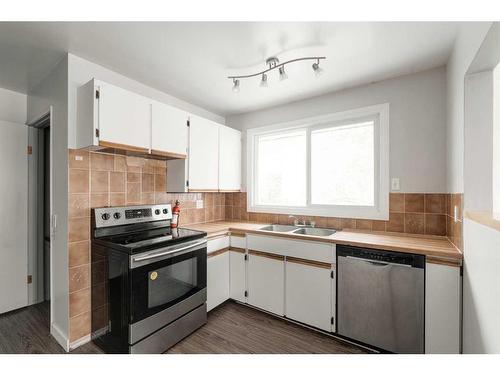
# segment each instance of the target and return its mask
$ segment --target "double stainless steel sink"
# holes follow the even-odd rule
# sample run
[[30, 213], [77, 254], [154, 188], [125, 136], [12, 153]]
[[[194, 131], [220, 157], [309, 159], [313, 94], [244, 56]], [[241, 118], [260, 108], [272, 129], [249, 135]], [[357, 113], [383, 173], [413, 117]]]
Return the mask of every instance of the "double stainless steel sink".
[[310, 235], [315, 236], [326, 237], [330, 236], [336, 233], [336, 231], [331, 229], [318, 228], [312, 227], [299, 227], [290, 225], [286, 225], [272, 224], [258, 229], [271, 232], [289, 233], [291, 234]]

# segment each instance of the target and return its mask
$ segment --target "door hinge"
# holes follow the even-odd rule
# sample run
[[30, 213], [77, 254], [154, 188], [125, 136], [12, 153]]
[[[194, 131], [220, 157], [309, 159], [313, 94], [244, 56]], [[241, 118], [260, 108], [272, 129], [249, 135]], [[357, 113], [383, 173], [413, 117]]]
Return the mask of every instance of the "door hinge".
[[244, 260], [247, 261], [248, 259], [248, 254], [245, 254], [244, 256]]
[[31, 284], [32, 282], [32, 275], [27, 275], [27, 284]]
[[27, 154], [30, 155], [32, 154], [32, 146], [30, 145], [28, 146], [27, 147]]
[[187, 120], [187, 127], [190, 127], [190, 120]]
[[331, 278], [334, 279], [334, 272], [332, 269], [331, 274]]
[[248, 291], [245, 291], [244, 294], [245, 297], [248, 297]]
[[96, 99], [99, 99], [100, 97], [100, 91], [98, 90], [96, 90], [95, 95]]
[[331, 317], [331, 325], [335, 324], [334, 323], [334, 317]]
[[98, 139], [100, 137], [100, 133], [99, 129], [95, 129], [95, 135]]

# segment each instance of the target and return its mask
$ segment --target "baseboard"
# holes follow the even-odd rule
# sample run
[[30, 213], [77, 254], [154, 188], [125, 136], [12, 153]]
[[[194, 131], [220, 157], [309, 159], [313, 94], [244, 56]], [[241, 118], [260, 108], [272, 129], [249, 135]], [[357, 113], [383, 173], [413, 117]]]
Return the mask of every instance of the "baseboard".
[[91, 341], [91, 335], [89, 334], [87, 335], [82, 337], [74, 341], [69, 344], [69, 349], [70, 351], [75, 349]]
[[70, 349], [69, 340], [60, 328], [54, 323], [51, 324], [50, 332], [51, 334], [55, 339], [63, 348], [68, 353]]

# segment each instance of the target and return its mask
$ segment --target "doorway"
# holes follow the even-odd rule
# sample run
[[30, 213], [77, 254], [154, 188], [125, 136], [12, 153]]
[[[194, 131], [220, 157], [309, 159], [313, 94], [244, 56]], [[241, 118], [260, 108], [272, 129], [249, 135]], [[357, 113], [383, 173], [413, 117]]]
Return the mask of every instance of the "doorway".
[[51, 141], [50, 112], [29, 125], [28, 143], [30, 156], [28, 160], [28, 194], [29, 198], [28, 209], [29, 230], [28, 243], [28, 278], [32, 280], [28, 287], [28, 305], [43, 303], [48, 305], [51, 297], [50, 268], [51, 261], [50, 257], [51, 239], [51, 186], [50, 182], [51, 170]]

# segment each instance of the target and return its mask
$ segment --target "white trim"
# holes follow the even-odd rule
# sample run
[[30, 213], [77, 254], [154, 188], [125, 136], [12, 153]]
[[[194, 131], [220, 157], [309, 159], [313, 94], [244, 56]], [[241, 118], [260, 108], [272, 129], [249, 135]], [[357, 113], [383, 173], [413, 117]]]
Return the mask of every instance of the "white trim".
[[[388, 220], [389, 216], [389, 109], [389, 103], [376, 105], [319, 116], [313, 117], [262, 127], [247, 130], [247, 204], [249, 212], [254, 212], [284, 214], [294, 214], [348, 218], [369, 219]], [[378, 147], [376, 147], [376, 158], [379, 183], [375, 185], [376, 192], [375, 201], [375, 207], [359, 206], [311, 206], [310, 201], [310, 157], [308, 148], [307, 179], [308, 189], [307, 206], [298, 207], [282, 206], [255, 206], [254, 201], [255, 191], [254, 187], [256, 146], [255, 137], [269, 133], [304, 128], [310, 133], [311, 129], [319, 128], [333, 122], [342, 122], [376, 116], [378, 120], [375, 135], [378, 131]]]
[[57, 325], [56, 323], [51, 323], [50, 332], [51, 334], [54, 338], [63, 348], [68, 353], [70, 349], [69, 340], [63, 332]]
[[88, 334], [74, 341], [69, 344], [69, 351], [71, 351], [91, 341], [91, 334]]

